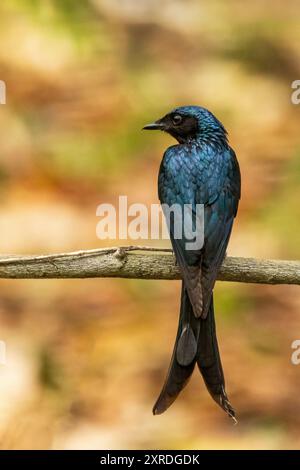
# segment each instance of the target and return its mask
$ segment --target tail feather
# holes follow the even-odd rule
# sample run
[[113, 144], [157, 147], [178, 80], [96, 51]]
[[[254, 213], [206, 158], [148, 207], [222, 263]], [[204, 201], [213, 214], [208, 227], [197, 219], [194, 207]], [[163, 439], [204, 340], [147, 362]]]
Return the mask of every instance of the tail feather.
[[191, 303], [184, 284], [182, 282], [181, 304], [178, 328], [176, 339], [167, 377], [161, 392], [153, 408], [153, 415], [161, 414], [168, 409], [187, 384], [194, 369], [196, 362], [209, 392], [216, 403], [236, 422], [235, 413], [228, 399], [225, 389], [225, 383], [223, 371], [218, 347], [214, 315], [213, 296], [211, 299], [207, 317], [203, 319], [195, 317]]
[[219, 351], [217, 339], [214, 312], [213, 297], [211, 297], [210, 305], [206, 319], [202, 320], [200, 334], [198, 343], [197, 360], [198, 367], [210, 394], [216, 403], [236, 422], [235, 412], [230, 403], [225, 390], [225, 382]]
[[173, 352], [166, 380], [159, 396], [153, 408], [153, 414], [157, 415], [162, 413], [168, 409], [188, 382], [196, 364], [198, 339], [200, 330], [200, 319], [195, 318], [191, 304], [186, 290], [182, 282], [181, 304], [178, 329]]

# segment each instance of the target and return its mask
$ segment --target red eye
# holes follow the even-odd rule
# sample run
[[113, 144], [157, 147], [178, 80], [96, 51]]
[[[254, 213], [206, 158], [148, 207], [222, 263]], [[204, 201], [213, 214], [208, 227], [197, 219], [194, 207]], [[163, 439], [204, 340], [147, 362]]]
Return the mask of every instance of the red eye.
[[182, 116], [178, 114], [176, 114], [172, 117], [172, 121], [174, 125], [179, 125], [182, 121]]

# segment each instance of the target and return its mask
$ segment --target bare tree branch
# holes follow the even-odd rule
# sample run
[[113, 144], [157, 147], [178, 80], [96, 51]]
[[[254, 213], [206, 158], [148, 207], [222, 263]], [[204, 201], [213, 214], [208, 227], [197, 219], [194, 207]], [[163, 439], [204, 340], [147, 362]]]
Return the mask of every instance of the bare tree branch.
[[[161, 249], [139, 246], [117, 247], [38, 256], [30, 256], [0, 255], [0, 278], [22, 279], [59, 278], [78, 278], [111, 277], [172, 280], [181, 278], [180, 273], [171, 250], [167, 249]], [[219, 280], [252, 283], [277, 284], [300, 284], [300, 261], [264, 260], [249, 258], [227, 257], [223, 264], [218, 277]]]

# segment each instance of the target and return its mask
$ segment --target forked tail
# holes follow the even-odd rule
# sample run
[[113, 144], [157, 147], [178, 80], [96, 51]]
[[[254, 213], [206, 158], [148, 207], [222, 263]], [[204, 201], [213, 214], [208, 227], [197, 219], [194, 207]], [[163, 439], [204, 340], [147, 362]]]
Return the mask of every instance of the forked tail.
[[168, 409], [188, 382], [197, 362], [200, 371], [202, 375], [207, 388], [212, 397], [221, 408], [236, 422], [235, 413], [229, 401], [225, 391], [225, 384], [217, 340], [214, 316], [213, 297], [211, 297], [211, 301], [207, 317], [203, 319], [195, 317], [184, 283], [182, 283], [181, 304], [178, 329], [173, 352], [166, 380], [158, 399], [153, 408], [153, 414], [161, 414]]

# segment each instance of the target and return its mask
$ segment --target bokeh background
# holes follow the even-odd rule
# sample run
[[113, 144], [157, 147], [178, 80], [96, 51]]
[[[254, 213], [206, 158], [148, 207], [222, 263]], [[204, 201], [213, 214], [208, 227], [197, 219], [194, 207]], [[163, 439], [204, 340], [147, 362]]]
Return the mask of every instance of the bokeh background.
[[[57, 252], [117, 245], [118, 241], [99, 241], [96, 236], [96, 206], [103, 202], [117, 203], [119, 195], [127, 194], [130, 202], [157, 203], [156, 180], [162, 152], [172, 141], [168, 135], [141, 133], [140, 127], [181, 104], [200, 104], [212, 110], [225, 124], [240, 161], [244, 191], [228, 253], [234, 256], [299, 259], [300, 106], [291, 104], [291, 83], [300, 76], [299, 1], [253, 0], [249, 3], [232, 0], [91, 0], [83, 2], [68, 0], [2, 0], [0, 6], [0, 78], [7, 83], [7, 104], [0, 107], [0, 252], [17, 254]], [[139, 449], [195, 449], [284, 449], [300, 447], [300, 366], [291, 365], [291, 342], [300, 337], [299, 290], [296, 286], [264, 286], [218, 282], [216, 289], [216, 305], [219, 339], [229, 394], [238, 413], [239, 424], [235, 427], [209, 397], [197, 372], [186, 389], [166, 414], [153, 418], [151, 410], [167, 371], [176, 330], [180, 290], [179, 281], [86, 280], [0, 280], [0, 339], [7, 342], [7, 364], [0, 366], [0, 444], [2, 449]]]

